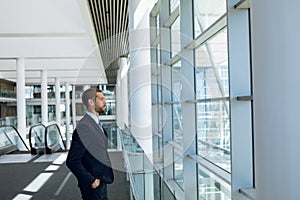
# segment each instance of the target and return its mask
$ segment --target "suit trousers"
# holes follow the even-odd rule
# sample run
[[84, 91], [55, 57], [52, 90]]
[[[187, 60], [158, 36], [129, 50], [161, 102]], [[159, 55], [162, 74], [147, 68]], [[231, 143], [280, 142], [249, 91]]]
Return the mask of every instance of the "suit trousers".
[[101, 183], [100, 186], [94, 189], [90, 187], [80, 187], [82, 198], [84, 200], [107, 200], [107, 185], [103, 183]]

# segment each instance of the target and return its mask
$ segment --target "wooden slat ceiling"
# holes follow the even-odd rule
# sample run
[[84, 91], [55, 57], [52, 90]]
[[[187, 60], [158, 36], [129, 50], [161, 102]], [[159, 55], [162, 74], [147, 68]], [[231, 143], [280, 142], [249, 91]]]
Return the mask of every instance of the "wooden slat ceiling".
[[107, 79], [109, 84], [115, 84], [116, 80], [118, 67], [117, 66], [117, 59], [121, 56], [127, 56], [129, 47], [128, 42], [128, 0], [88, 0], [90, 10], [92, 17], [101, 55], [103, 63], [105, 68]]

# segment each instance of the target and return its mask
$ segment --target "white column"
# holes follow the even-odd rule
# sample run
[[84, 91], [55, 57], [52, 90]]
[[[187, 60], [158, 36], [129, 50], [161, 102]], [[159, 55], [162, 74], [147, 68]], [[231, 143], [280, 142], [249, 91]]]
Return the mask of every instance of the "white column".
[[[145, 35], [150, 35], [149, 29], [134, 30], [134, 16], [136, 6], [134, 1], [129, 1], [129, 19], [129, 25], [133, 30], [129, 32], [130, 47], [130, 54], [131, 58], [130, 65], [130, 94], [129, 99], [131, 111], [130, 114], [131, 127], [131, 131], [133, 135], [137, 140], [147, 155], [152, 153], [152, 137], [151, 114], [151, 78], [150, 55], [150, 42], [149, 37], [145, 37]], [[142, 24], [146, 25], [149, 21], [149, 19]], [[137, 28], [143, 28], [142, 26]]]
[[122, 121], [121, 110], [122, 105], [121, 100], [121, 75], [120, 71], [122, 70], [119, 64], [119, 68], [116, 82], [116, 87], [115, 85], [116, 91], [116, 120], [117, 126], [121, 128], [119, 129], [124, 129], [124, 125]]
[[70, 98], [69, 87], [69, 83], [66, 83], [65, 88], [66, 86], [65, 91], [65, 103], [66, 109], [65, 113], [66, 117], [66, 124], [65, 122], [66, 128], [66, 148], [69, 149], [70, 147], [70, 130], [71, 132], [70, 127]]
[[76, 124], [76, 98], [75, 91], [76, 93], [75, 88], [76, 88], [74, 84], [72, 87], [72, 119], [73, 127], [75, 130]]
[[42, 124], [47, 125], [48, 121], [48, 101], [47, 84], [47, 70], [42, 70], [41, 73], [41, 110], [42, 120]]
[[120, 58], [118, 63], [119, 67], [118, 77], [116, 90], [117, 96], [116, 94], [117, 120], [118, 126], [123, 129], [125, 126], [126, 124], [128, 127], [128, 67], [127, 60], [129, 60], [125, 57], [121, 57], [123, 58]]
[[60, 105], [61, 101], [60, 90], [60, 78], [56, 77], [58, 78], [55, 78], [55, 103], [56, 113], [55, 111], [56, 115], [56, 122], [59, 127], [61, 126], [61, 114]]
[[254, 127], [255, 133], [254, 137], [255, 141], [255, 181], [257, 200], [270, 199], [274, 200], [287, 199], [299, 199], [300, 160], [299, 157], [300, 147], [299, 143], [300, 139], [299, 129], [300, 97], [300, 92], [299, 88], [300, 82], [299, 52], [300, 40], [299, 11], [300, 1], [296, 0], [292, 0], [287, 3], [280, 0], [266, 0], [262, 1], [251, 1], [252, 32], [252, 44], [254, 88]]
[[16, 63], [17, 81], [17, 117], [18, 131], [24, 140], [26, 137], [26, 133], [27, 135], [26, 128], [26, 110], [25, 91], [25, 62], [24, 58], [18, 58]]
[[[128, 121], [128, 117], [129, 111], [128, 113], [129, 108], [128, 99], [128, 67], [129, 69], [128, 62], [127, 64], [128, 58], [127, 57], [123, 57], [119, 59], [118, 63], [119, 67], [116, 85], [116, 116], [117, 124], [119, 128], [124, 130], [125, 126], [129, 127]], [[117, 137], [117, 142], [118, 150], [121, 150], [121, 139], [119, 133]]]
[[[131, 1], [129, 3], [129, 25], [130, 29], [129, 36], [130, 66], [130, 81], [129, 90], [130, 94], [128, 99], [130, 104], [130, 118], [131, 132], [142, 148], [150, 161], [152, 162], [152, 155], [153, 151], [152, 140], [152, 122], [151, 83], [151, 72], [150, 49], [149, 13], [142, 16], [140, 12], [146, 10], [153, 5], [152, 1]], [[146, 185], [144, 193], [145, 196], [145, 200], [149, 200], [154, 198], [153, 184], [153, 175], [145, 176], [147, 183], [139, 183]]]

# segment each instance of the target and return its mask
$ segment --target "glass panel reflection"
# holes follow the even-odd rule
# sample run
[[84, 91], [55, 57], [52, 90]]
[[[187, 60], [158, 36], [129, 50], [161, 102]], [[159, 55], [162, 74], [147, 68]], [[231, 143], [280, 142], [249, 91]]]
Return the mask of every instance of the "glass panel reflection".
[[182, 117], [181, 104], [174, 104], [173, 107], [173, 140], [177, 142], [177, 143], [181, 145], [183, 144], [183, 139], [182, 122]]
[[178, 51], [179, 53], [181, 49], [180, 38], [180, 16], [179, 16], [172, 25], [171, 28], [171, 49], [172, 57], [178, 53]]
[[227, 29], [224, 29], [196, 50], [195, 54], [196, 56], [196, 95], [199, 102], [197, 106], [198, 155], [204, 157], [219, 166], [228, 171], [230, 171], [230, 139], [229, 100], [228, 102], [229, 94], [228, 60], [227, 39]]
[[231, 186], [227, 183], [220, 179], [216, 176], [214, 175], [199, 164], [198, 165], [198, 190], [199, 200], [230, 200], [231, 198]]
[[214, 102], [206, 102], [197, 104], [197, 127], [198, 136], [197, 134], [198, 142], [198, 155], [199, 155], [209, 160], [215, 164], [230, 172], [230, 129], [229, 116], [225, 110], [225, 106], [229, 106], [229, 101], [216, 101]]
[[172, 101], [175, 102], [180, 102], [181, 98], [182, 88], [182, 83], [181, 76], [182, 78], [181, 71], [181, 61], [177, 61], [172, 67]]
[[226, 0], [194, 0], [194, 25], [195, 37], [196, 37], [206, 30], [207, 28], [219, 19], [222, 15], [226, 13]]
[[228, 63], [227, 40], [227, 29], [224, 30], [200, 47], [195, 50], [196, 62], [195, 61], [196, 67], [196, 86], [197, 84], [196, 91], [197, 99], [204, 99], [211, 98], [224, 97], [229, 96], [228, 71]]
[[179, 7], [180, 0], [170, 0], [170, 13], [172, 13], [177, 7], [178, 5]]
[[172, 68], [172, 101], [174, 102], [178, 102], [173, 104], [173, 140], [182, 145], [182, 139], [183, 135], [182, 126], [182, 115], [181, 104], [179, 103], [177, 103], [181, 101], [182, 86], [181, 77], [181, 61], [179, 61], [173, 65]]
[[174, 180], [178, 183], [181, 188], [183, 188], [184, 181], [183, 174], [183, 158], [181, 154], [175, 149], [173, 150], [174, 154]]

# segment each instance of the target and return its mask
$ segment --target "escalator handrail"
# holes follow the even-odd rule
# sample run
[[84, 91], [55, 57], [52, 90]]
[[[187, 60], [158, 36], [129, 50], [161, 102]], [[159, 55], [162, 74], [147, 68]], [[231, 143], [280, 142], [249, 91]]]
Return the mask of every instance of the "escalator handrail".
[[[8, 127], [13, 128], [15, 132], [16, 132], [18, 136], [21, 140], [24, 145], [29, 152], [29, 149], [25, 142], [21, 136], [18, 131], [14, 126], [10, 125], [1, 125], [0, 128], [4, 127]], [[10, 140], [8, 136], [6, 135], [7, 136], [9, 140]], [[4, 133], [6, 134], [6, 132]]]
[[34, 128], [40, 126], [44, 127], [46, 131], [46, 126], [43, 124], [36, 124], [38, 125], [34, 125], [30, 127], [29, 132], [29, 141], [30, 149], [34, 148], [32, 146], [31, 136], [33, 127]]
[[65, 150], [66, 148], [64, 144], [63, 139], [59, 126], [56, 124], [51, 124], [47, 126], [45, 130], [45, 147], [48, 149], [50, 149], [48, 146], [47, 140], [48, 128], [52, 126], [56, 126], [57, 129], [62, 142], [62, 144]]

